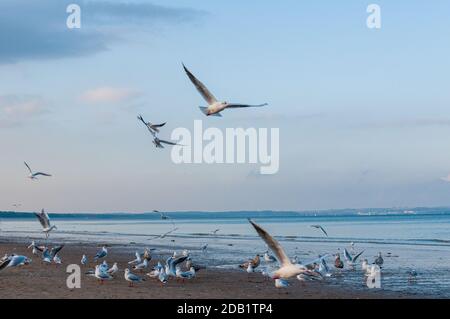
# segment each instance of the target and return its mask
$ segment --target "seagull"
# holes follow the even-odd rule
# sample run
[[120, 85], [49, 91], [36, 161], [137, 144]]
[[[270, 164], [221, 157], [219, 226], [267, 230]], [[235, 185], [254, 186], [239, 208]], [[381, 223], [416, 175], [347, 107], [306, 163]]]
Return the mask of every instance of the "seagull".
[[333, 275], [330, 272], [329, 268], [326, 262], [325, 258], [324, 257], [321, 261], [321, 263], [319, 265], [318, 271], [322, 276], [326, 277], [330, 277]]
[[135, 282], [142, 282], [144, 279], [134, 274], [127, 268], [126, 270], [125, 268], [125, 272], [124, 276], [125, 280], [129, 282], [129, 286], [132, 287]]
[[352, 256], [344, 247], [344, 256], [348, 265], [351, 266], [353, 266], [356, 262], [359, 257], [363, 254], [364, 250], [357, 254], [358, 255]]
[[81, 261], [82, 266], [83, 265], [87, 265], [88, 261], [88, 260], [87, 256], [83, 254]]
[[155, 133], [159, 133], [159, 128], [163, 127], [166, 123], [167, 122], [160, 124], [153, 124], [149, 122], [147, 122], [143, 119], [142, 115], [138, 115], [138, 117], [137, 118], [144, 123], [144, 124], [153, 136]]
[[202, 252], [205, 253], [206, 253], [207, 247], [208, 249], [208, 244], [204, 244], [201, 248]]
[[267, 262], [275, 262], [277, 261], [275, 257], [273, 255], [269, 255], [269, 253], [267, 250], [264, 254], [264, 260]]
[[33, 240], [29, 246], [27, 247], [28, 249], [32, 248], [32, 254], [34, 255], [38, 255], [40, 251], [42, 253], [45, 247], [46, 246], [37, 246], [34, 240]]
[[133, 260], [127, 263], [131, 265], [132, 264], [140, 264], [142, 261], [142, 259], [140, 254], [137, 250], [135, 253], [136, 258]]
[[110, 280], [114, 277], [112, 277], [107, 273], [103, 270], [102, 270], [101, 266], [97, 265], [95, 267], [95, 271], [94, 276], [99, 280], [100, 284], [103, 284], [103, 281], [108, 280]]
[[162, 220], [166, 220], [170, 218], [162, 212], [161, 212], [157, 210], [153, 210], [154, 213], [159, 213]]
[[258, 225], [249, 219], [249, 221], [256, 231], [260, 237], [264, 240], [267, 245], [273, 252], [280, 263], [280, 267], [275, 271], [271, 275], [272, 279], [288, 279], [303, 273], [307, 271], [306, 267], [302, 265], [298, 264], [292, 264], [289, 258], [280, 244], [266, 231]]
[[166, 272], [164, 267], [162, 267], [159, 274], [158, 279], [162, 284], [166, 284], [168, 282], [168, 278], [169, 276]]
[[409, 269], [407, 273], [409, 276], [408, 281], [410, 282], [414, 282], [416, 279], [418, 275], [417, 271], [414, 269], [410, 269], [410, 271]]
[[133, 267], [134, 270], [139, 270], [143, 271], [142, 270], [147, 268], [148, 266], [148, 260], [146, 259], [144, 259], [143, 262], [138, 264], [134, 266]]
[[166, 264], [165, 271], [169, 276], [176, 277], [176, 267], [177, 265], [182, 263], [187, 260], [188, 257], [186, 256], [175, 258], [172, 255], [171, 257], [167, 259]]
[[43, 262], [50, 264], [53, 261], [51, 260], [55, 261], [54, 258], [58, 253], [64, 246], [65, 245], [54, 246], [51, 250], [47, 247], [44, 247], [42, 254]]
[[119, 269], [116, 261], [111, 268], [106, 271], [108, 274], [112, 276], [118, 272], [119, 270]]
[[367, 272], [369, 265], [368, 260], [366, 259], [364, 259], [362, 263], [361, 268], [362, 270]]
[[183, 63], [183, 67], [187, 75], [198, 91], [208, 104], [208, 107], [200, 107], [200, 110], [207, 116], [223, 116], [219, 113], [227, 108], [239, 108], [256, 107], [260, 107], [268, 105], [267, 103], [256, 105], [239, 104], [224, 102], [219, 102], [211, 93], [202, 82], [201, 82], [188, 70]]
[[6, 255], [0, 263], [0, 270], [7, 268], [20, 266], [27, 265], [32, 261], [31, 259], [25, 256], [12, 254], [13, 255]]
[[107, 263], [105, 259], [99, 266], [100, 270], [104, 272], [108, 272], [106, 271], [110, 268], [109, 267]]
[[33, 173], [33, 172], [30, 167], [25, 161], [24, 163], [25, 165], [29, 171], [30, 175], [29, 173], [28, 179], [29, 177], [31, 180], [35, 180], [39, 179], [36, 177], [41, 176], [51, 177], [52, 175], [46, 173], [40, 172]]
[[55, 255], [53, 258], [53, 262], [57, 265], [63, 264], [62, 263], [62, 261], [60, 257], [56, 254]]
[[192, 266], [189, 271], [183, 272], [179, 266], [177, 266], [176, 269], [176, 277], [183, 280], [184, 282], [184, 279], [191, 279], [195, 277], [195, 270]]
[[309, 226], [317, 229], [320, 229], [328, 238], [328, 235], [324, 228], [320, 225], [313, 225]]
[[160, 274], [160, 273], [163, 268], [162, 264], [159, 261], [158, 264], [154, 267], [152, 271], [146, 274], [148, 276], [152, 278], [158, 278]]
[[49, 237], [49, 233], [54, 229], [58, 229], [57, 228], [55, 225], [51, 225], [49, 217], [47, 213], [42, 208], [41, 213], [34, 213], [36, 217], [37, 217], [39, 221], [47, 238]]
[[173, 142], [165, 140], [160, 139], [156, 136], [155, 135], [153, 140], [154, 141], [152, 141], [156, 148], [164, 148], [164, 146], [162, 144], [182, 146], [184, 145]]
[[246, 269], [247, 269], [250, 263], [252, 266], [252, 268], [257, 268], [260, 264], [260, 256], [258, 253], [255, 257], [255, 258], [249, 260], [238, 266], [241, 268]]
[[220, 229], [216, 229], [210, 233], [214, 234], [212, 235], [216, 235], [218, 231], [219, 233]]
[[289, 286], [289, 282], [287, 280], [281, 279], [275, 279], [275, 287], [278, 288], [287, 288]]
[[335, 268], [342, 269], [344, 268], [344, 264], [340, 258], [340, 254], [338, 252], [335, 256], [335, 264], [334, 262]]
[[382, 257], [382, 253], [380, 252], [379, 252], [377, 257], [374, 262], [374, 263], [380, 267], [383, 265], [384, 261]]
[[101, 250], [97, 252], [97, 253], [94, 258], [94, 260], [100, 259], [106, 257], [108, 253], [108, 251], [106, 247], [104, 245]]

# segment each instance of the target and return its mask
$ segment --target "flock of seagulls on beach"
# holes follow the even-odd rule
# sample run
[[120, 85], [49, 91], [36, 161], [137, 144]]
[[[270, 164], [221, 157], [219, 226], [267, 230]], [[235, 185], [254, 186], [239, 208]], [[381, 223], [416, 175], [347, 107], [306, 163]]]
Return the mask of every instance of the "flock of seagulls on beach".
[[[326, 259], [334, 255], [334, 268], [339, 271], [345, 268], [355, 269], [363, 256], [364, 250], [356, 253], [352, 242], [350, 251], [344, 248], [343, 253], [344, 260], [341, 259], [341, 253], [320, 255], [314, 260], [302, 264], [297, 257], [290, 258], [279, 242], [264, 229], [253, 221], [248, 221], [268, 248], [265, 252], [243, 262], [238, 266], [249, 274], [259, 272], [265, 277], [273, 280], [276, 288], [288, 288], [290, 279], [295, 278], [302, 282], [310, 280], [321, 280], [334, 275], [327, 263]], [[116, 261], [110, 267], [106, 260], [110, 255], [107, 247], [103, 246], [92, 258], [92, 263], [87, 253], [81, 256], [80, 264], [86, 268], [85, 273], [88, 277], [93, 277], [101, 284], [107, 281], [117, 280], [119, 274], [123, 272], [123, 279], [132, 287], [149, 279], [158, 281], [162, 286], [172, 279], [183, 282], [195, 278], [199, 270], [206, 267], [195, 265], [189, 251], [185, 250], [180, 254], [176, 252], [164, 260], [158, 261], [151, 266], [153, 249], [146, 248], [143, 252], [135, 252], [132, 260], [127, 263], [122, 269]], [[51, 232], [58, 229], [51, 222], [48, 214], [44, 209], [39, 213], [34, 213], [38, 220], [45, 236], [46, 244], [40, 246], [34, 241], [27, 247], [35, 258], [48, 265], [62, 265], [63, 261], [60, 254], [65, 245], [48, 246], [47, 241]], [[258, 107], [266, 107], [267, 103], [255, 105], [231, 103], [217, 100], [204, 84], [194, 76], [188, 68], [183, 63], [183, 69], [189, 79], [208, 105], [199, 109], [206, 116], [222, 117], [221, 112], [227, 109]], [[152, 136], [152, 141], [156, 148], [164, 148], [164, 145], [183, 146], [175, 142], [159, 138], [160, 133], [166, 122], [156, 124], [145, 120], [142, 115], [137, 115], [138, 119], [146, 128]], [[32, 259], [24, 255], [6, 254], [0, 260], [0, 271], [10, 268], [25, 266], [32, 263]], [[381, 251], [371, 264], [366, 258], [361, 261], [361, 268], [367, 276], [373, 276], [381, 271], [384, 262]], [[53, 175], [39, 171], [34, 172], [28, 163], [23, 162], [29, 173], [28, 178], [35, 181], [42, 177], [51, 177]], [[171, 218], [162, 212], [154, 210], [154, 214], [160, 214], [161, 220], [170, 220], [174, 226], [171, 230], [163, 234], [156, 236], [152, 239], [161, 239], [178, 230]], [[322, 225], [309, 225], [316, 229], [328, 238], [328, 233]], [[201, 246], [200, 251], [205, 255], [209, 248], [207, 243]], [[409, 272], [410, 277], [416, 277], [417, 273], [414, 269]], [[209, 233], [215, 236], [221, 229], [215, 229]], [[21, 204], [14, 204], [16, 208]], [[260, 265], [263, 260], [264, 266]]]

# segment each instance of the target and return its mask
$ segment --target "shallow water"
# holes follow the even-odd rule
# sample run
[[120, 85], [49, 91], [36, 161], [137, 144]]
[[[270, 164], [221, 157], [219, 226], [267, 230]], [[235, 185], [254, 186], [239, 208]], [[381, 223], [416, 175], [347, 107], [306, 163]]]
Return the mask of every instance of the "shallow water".
[[[354, 242], [354, 250], [358, 252], [364, 250], [362, 257], [372, 262], [379, 251], [383, 253], [385, 261], [382, 272], [382, 289], [428, 295], [443, 298], [450, 298], [450, 212], [443, 211], [436, 214], [383, 214], [368, 216], [362, 216], [354, 214], [327, 214], [323, 216], [306, 215], [298, 213], [255, 212], [223, 213], [166, 213], [171, 218], [163, 221], [156, 214], [132, 215], [89, 215], [79, 214], [67, 216], [59, 215], [50, 216], [59, 229], [51, 234], [52, 240], [103, 242], [123, 244], [136, 243], [144, 246], [165, 247], [172, 249], [187, 248], [191, 250], [199, 262], [218, 267], [233, 268], [246, 259], [263, 252], [267, 249], [248, 222], [247, 217], [252, 218], [278, 239], [291, 257], [297, 256], [302, 263], [314, 260], [318, 254], [333, 254], [346, 248], [350, 250], [350, 243]], [[0, 236], [24, 239], [42, 237], [39, 223], [33, 218], [6, 218], [1, 216]], [[347, 269], [326, 280], [335, 285], [346, 285], [363, 289], [368, 289], [363, 283], [364, 276], [358, 264], [354, 270]], [[329, 237], [324, 236], [319, 230], [309, 227], [313, 224], [320, 224], [327, 230]], [[415, 269], [419, 276], [412, 282], [406, 272], [411, 269]], [[171, 231], [175, 226], [176, 231], [163, 238], [155, 238], [159, 235]], [[209, 244], [206, 253], [200, 252], [200, 247], [205, 244]], [[327, 260], [331, 268], [334, 258], [330, 256]], [[220, 228], [216, 235], [211, 232]]]

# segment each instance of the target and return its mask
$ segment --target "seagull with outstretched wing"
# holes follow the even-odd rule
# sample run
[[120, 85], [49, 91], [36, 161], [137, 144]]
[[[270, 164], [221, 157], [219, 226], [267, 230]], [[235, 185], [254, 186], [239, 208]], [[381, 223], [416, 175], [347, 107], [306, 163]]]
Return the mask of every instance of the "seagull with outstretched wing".
[[138, 120], [139, 120], [145, 125], [152, 135], [155, 135], [155, 133], [159, 133], [160, 131], [158, 130], [166, 124], [166, 122], [165, 122], [161, 124], [152, 124], [151, 122], [147, 122], [143, 119], [142, 115], [138, 115]]
[[278, 241], [271, 236], [268, 232], [258, 225], [249, 219], [249, 221], [254, 228], [258, 234], [272, 251], [279, 262], [279, 268], [270, 274], [271, 279], [288, 279], [292, 277], [297, 276], [304, 273], [308, 273], [309, 271], [304, 265], [298, 264], [293, 264]]
[[49, 233], [54, 229], [58, 229], [57, 228], [55, 225], [51, 225], [49, 217], [47, 213], [46, 213], [43, 208], [40, 213], [34, 213], [36, 217], [37, 217], [39, 221], [47, 238], [49, 237]]
[[324, 228], [320, 225], [313, 225], [309, 226], [317, 229], [320, 229], [328, 238], [328, 235]]
[[24, 162], [24, 163], [27, 168], [29, 172], [29, 174], [28, 178], [30, 178], [31, 180], [35, 180], [39, 179], [36, 177], [41, 176], [51, 177], [52, 175], [46, 173], [40, 172], [38, 172], [34, 173], [31, 169], [27, 162]]
[[183, 63], [184, 72], [185, 71], [188, 77], [194, 85], [200, 94], [209, 105], [206, 107], [200, 107], [200, 110], [207, 116], [222, 116], [220, 112], [228, 108], [239, 108], [258, 107], [262, 107], [268, 105], [267, 103], [256, 105], [229, 103], [225, 101], [223, 102], [218, 101], [214, 96], [201, 81], [200, 81], [188, 70]]
[[165, 147], [161, 144], [171, 145], [176, 146], [174, 145], [182, 146], [184, 146], [183, 145], [173, 142], [160, 139], [156, 136], [154, 134], [153, 144], [154, 144], [156, 148], [163, 148]]
[[353, 266], [357, 261], [357, 260], [364, 252], [364, 250], [354, 256], [352, 256], [344, 247], [344, 256], [346, 261], [349, 266]]

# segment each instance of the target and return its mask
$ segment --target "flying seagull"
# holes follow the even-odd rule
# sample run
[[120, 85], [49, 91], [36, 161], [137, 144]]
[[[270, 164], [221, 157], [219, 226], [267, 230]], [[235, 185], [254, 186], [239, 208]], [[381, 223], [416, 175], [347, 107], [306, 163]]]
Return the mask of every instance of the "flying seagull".
[[297, 264], [293, 264], [278, 241], [273, 238], [269, 233], [251, 220], [249, 218], [249, 221], [256, 231], [260, 237], [264, 240], [268, 247], [272, 250], [280, 264], [280, 268], [270, 274], [271, 278], [276, 279], [288, 279], [295, 276], [308, 272], [307, 268], [303, 265]]
[[268, 105], [267, 103], [256, 105], [238, 104], [225, 102], [219, 102], [214, 96], [206, 87], [203, 83], [196, 78], [186, 67], [183, 63], [183, 67], [187, 75], [198, 91], [209, 105], [206, 107], [200, 107], [200, 110], [207, 116], [221, 116], [220, 112], [227, 108], [239, 108], [256, 107], [260, 107]]
[[317, 229], [320, 229], [328, 238], [328, 235], [324, 228], [320, 225], [313, 225], [309, 226]]
[[364, 250], [357, 254], [358, 255], [352, 256], [344, 247], [344, 256], [347, 262], [350, 266], [352, 266], [356, 263], [358, 258], [364, 253]]
[[156, 136], [155, 135], [153, 140], [154, 141], [152, 141], [156, 148], [163, 148], [165, 147], [161, 144], [174, 145], [183, 146], [183, 145], [173, 142], [160, 139]]
[[25, 161], [24, 163], [25, 165], [29, 171], [30, 175], [29, 173], [28, 179], [29, 177], [31, 180], [35, 180], [39, 179], [36, 177], [41, 176], [51, 177], [52, 175], [46, 173], [40, 172], [33, 173], [33, 172], [30, 167]]
[[152, 124], [151, 122], [147, 122], [143, 119], [142, 115], [138, 115], [138, 119], [143, 122], [143, 123], [144, 124], [153, 136], [155, 133], [159, 133], [159, 128], [163, 127], [166, 123], [167, 122], [160, 124]]
[[51, 225], [49, 217], [47, 213], [42, 208], [41, 213], [34, 213], [36, 217], [37, 217], [39, 221], [47, 238], [49, 237], [49, 233], [54, 229], [58, 229], [57, 228], [55, 225]]

